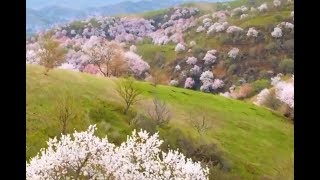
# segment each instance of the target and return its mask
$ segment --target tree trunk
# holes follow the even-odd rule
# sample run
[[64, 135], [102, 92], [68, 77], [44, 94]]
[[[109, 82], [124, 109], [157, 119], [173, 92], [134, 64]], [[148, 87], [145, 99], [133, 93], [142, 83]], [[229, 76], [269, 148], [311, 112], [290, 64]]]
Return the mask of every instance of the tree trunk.
[[99, 70], [106, 78], [107, 76], [102, 70], [99, 64], [98, 66]]

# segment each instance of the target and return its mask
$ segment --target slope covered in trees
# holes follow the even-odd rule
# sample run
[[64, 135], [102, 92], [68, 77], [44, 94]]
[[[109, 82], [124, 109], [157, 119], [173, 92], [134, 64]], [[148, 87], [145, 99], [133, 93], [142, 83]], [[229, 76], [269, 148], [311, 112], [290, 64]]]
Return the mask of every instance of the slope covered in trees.
[[[199, 161], [209, 162], [222, 168], [224, 176], [212, 169], [210, 177], [218, 177], [222, 175], [222, 179], [239, 177], [243, 179], [253, 179], [265, 177], [288, 179], [293, 176], [293, 124], [277, 112], [273, 112], [261, 107], [248, 103], [223, 97], [180, 88], [159, 85], [155, 87], [151, 84], [146, 82], [137, 82], [138, 89], [142, 91], [139, 102], [132, 107], [126, 115], [123, 114], [124, 103], [116, 91], [117, 78], [96, 77], [89, 74], [54, 69], [47, 75], [43, 74], [44, 68], [36, 65], [27, 65], [27, 158], [35, 156], [40, 149], [47, 146], [45, 142], [49, 139], [59, 135], [62, 131], [56, 110], [57, 103], [61, 102], [59, 97], [71, 94], [75, 102], [76, 116], [67, 123], [66, 133], [72, 133], [74, 129], [81, 131], [86, 130], [90, 124], [97, 124], [99, 138], [107, 135], [111, 143], [119, 144], [124, 141], [134, 128], [138, 129], [142, 128], [151, 133], [159, 131], [160, 139], [164, 140], [163, 149], [170, 145], [171, 149], [179, 148], [185, 155]], [[148, 115], [148, 111], [153, 104], [152, 97], [165, 101], [171, 112], [169, 124], [165, 125], [156, 125]], [[204, 120], [206, 126], [203, 131], [198, 128]]]

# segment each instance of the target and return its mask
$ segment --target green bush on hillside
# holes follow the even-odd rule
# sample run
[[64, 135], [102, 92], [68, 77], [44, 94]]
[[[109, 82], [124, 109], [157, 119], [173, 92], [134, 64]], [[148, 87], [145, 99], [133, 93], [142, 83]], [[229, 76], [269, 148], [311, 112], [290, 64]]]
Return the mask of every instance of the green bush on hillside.
[[293, 73], [294, 71], [294, 61], [291, 59], [285, 59], [281, 61], [279, 65], [279, 68], [280, 72], [287, 74], [288, 73]]

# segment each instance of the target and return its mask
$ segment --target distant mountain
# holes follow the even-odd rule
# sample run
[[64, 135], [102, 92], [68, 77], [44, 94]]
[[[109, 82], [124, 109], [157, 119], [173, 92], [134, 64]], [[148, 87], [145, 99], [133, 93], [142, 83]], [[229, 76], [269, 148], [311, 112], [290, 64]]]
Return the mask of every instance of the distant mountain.
[[54, 24], [67, 22], [72, 20], [85, 18], [89, 16], [104, 15], [111, 15], [126, 14], [137, 13], [165, 8], [166, 8], [187, 2], [203, 1], [216, 2], [220, 2], [228, 0], [160, 0], [136, 0], [126, 1], [120, 0], [120, 2], [115, 0], [110, 0], [106, 1], [102, 0], [57, 0], [53, 1], [43, 0], [28, 0], [27, 3], [26, 19], [26, 23], [27, 35], [31, 34], [38, 30], [46, 28]]

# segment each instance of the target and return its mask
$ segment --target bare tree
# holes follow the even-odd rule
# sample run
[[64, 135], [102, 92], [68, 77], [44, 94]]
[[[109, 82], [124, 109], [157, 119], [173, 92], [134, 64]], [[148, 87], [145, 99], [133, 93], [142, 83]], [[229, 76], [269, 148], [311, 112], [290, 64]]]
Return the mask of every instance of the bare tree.
[[55, 67], [60, 66], [64, 61], [65, 63], [65, 57], [66, 51], [60, 46], [59, 42], [55, 40], [50, 37], [46, 36], [40, 42], [40, 51], [39, 55], [40, 61], [40, 65], [43, 65], [46, 69], [44, 74], [47, 75], [50, 69], [52, 69]]
[[77, 109], [75, 105], [75, 98], [70, 95], [61, 95], [61, 97], [58, 97], [57, 101], [56, 101], [54, 109], [55, 111], [54, 115], [59, 122], [61, 129], [62, 134], [66, 134], [67, 132], [68, 125], [70, 122], [71, 121], [77, 118], [78, 118], [78, 113]]
[[126, 115], [130, 107], [140, 100], [138, 97], [142, 92], [135, 86], [135, 83], [133, 78], [127, 78], [123, 80], [120, 80], [120, 82], [117, 82], [116, 90], [125, 103], [126, 105], [124, 112]]
[[192, 125], [197, 131], [200, 135], [201, 134], [205, 132], [211, 128], [211, 126], [208, 122], [206, 118], [206, 115], [203, 115], [199, 117], [200, 116], [196, 117], [192, 117], [191, 112], [190, 114], [190, 121]]
[[153, 107], [149, 108], [148, 113], [149, 118], [156, 122], [156, 124], [161, 125], [167, 124], [169, 122], [171, 115], [171, 113], [165, 101], [163, 101], [155, 97], [153, 99]]
[[166, 75], [167, 74], [163, 72], [159, 69], [154, 69], [156, 68], [152, 69], [151, 69], [150, 73], [152, 77], [151, 80], [153, 86], [155, 87], [159, 84], [164, 82], [168, 79]]

